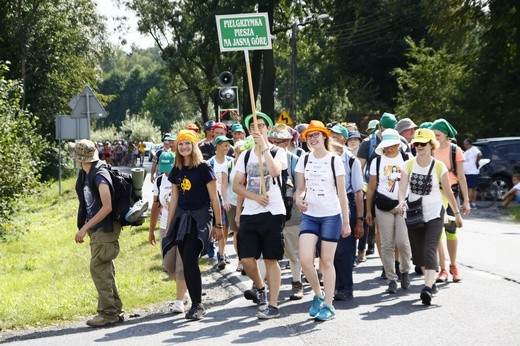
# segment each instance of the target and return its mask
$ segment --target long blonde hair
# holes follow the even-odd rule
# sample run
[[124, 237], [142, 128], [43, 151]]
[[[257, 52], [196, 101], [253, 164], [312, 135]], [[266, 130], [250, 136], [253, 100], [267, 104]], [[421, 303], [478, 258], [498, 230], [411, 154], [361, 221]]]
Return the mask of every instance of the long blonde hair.
[[190, 155], [185, 157], [180, 154], [178, 150], [178, 141], [176, 147], [176, 153], [174, 165], [176, 168], [181, 169], [186, 166], [191, 169], [196, 167], [203, 162], [203, 157], [199, 147], [198, 147], [197, 143], [190, 141], [192, 145], [192, 151]]

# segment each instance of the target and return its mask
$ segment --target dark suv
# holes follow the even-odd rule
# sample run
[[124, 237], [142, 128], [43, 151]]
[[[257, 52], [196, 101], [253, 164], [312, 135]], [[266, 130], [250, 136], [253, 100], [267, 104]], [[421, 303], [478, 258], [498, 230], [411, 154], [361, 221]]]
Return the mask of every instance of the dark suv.
[[494, 138], [479, 139], [473, 143], [482, 153], [482, 162], [488, 162], [480, 166], [479, 180], [491, 180], [498, 189], [498, 197], [501, 199], [504, 195], [512, 186], [512, 175], [520, 172], [520, 137], [498, 137]]

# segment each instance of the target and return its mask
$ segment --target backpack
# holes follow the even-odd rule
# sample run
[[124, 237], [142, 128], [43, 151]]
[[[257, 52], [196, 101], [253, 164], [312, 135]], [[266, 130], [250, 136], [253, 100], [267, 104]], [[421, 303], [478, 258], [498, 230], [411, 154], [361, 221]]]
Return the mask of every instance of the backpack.
[[[229, 178], [231, 171], [233, 167], [233, 158], [229, 156], [226, 155], [225, 157], [227, 161], [228, 173], [228, 178]], [[207, 161], [214, 170], [214, 165], [216, 160], [215, 156], [213, 156]]]
[[[128, 225], [135, 226], [143, 224], [143, 219], [141, 218], [134, 222], [129, 222], [124, 218], [130, 209], [140, 198], [135, 194], [133, 186], [133, 180], [131, 174], [125, 173], [111, 167], [112, 166], [99, 162], [92, 168], [96, 170], [92, 176], [92, 181], [100, 169], [106, 169], [108, 172], [112, 181], [110, 188], [112, 200], [112, 211], [111, 213], [112, 221], [116, 221], [120, 222], [122, 227]], [[98, 194], [100, 193], [96, 190], [93, 190]], [[93, 180], [90, 185], [93, 186]]]
[[[290, 178], [289, 170], [290, 168], [288, 162], [288, 168], [282, 170], [280, 175], [273, 179], [273, 184], [277, 184], [280, 188], [281, 194], [286, 210], [286, 221], [290, 220], [292, 216], [291, 213], [293, 205], [293, 197], [294, 187], [293, 183]], [[244, 167], [247, 168], [247, 165], [252, 149], [246, 151], [244, 159]], [[269, 151], [274, 159], [279, 148], [274, 146]]]

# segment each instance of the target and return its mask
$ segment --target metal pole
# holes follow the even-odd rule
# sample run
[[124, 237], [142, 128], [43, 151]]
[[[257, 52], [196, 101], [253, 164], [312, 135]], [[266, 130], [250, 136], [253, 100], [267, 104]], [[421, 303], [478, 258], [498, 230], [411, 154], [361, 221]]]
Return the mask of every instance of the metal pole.
[[[59, 157], [58, 155], [59, 163], [59, 193], [60, 197], [62, 193], [62, 164], [61, 151], [61, 147], [62, 143], [60, 138], [59, 140]], [[60, 132], [60, 136], [61, 138], [61, 134]]]
[[90, 91], [91, 91], [90, 87], [87, 88], [86, 97], [86, 102], [87, 120], [87, 139], [91, 140], [89, 139], [91, 138], [90, 131], [90, 103], [89, 99], [90, 95]]
[[297, 123], [296, 108], [296, 100], [297, 78], [296, 74], [297, 52], [296, 40], [297, 30], [298, 25], [295, 21], [292, 25], [291, 46], [291, 109], [290, 111], [292, 119]]

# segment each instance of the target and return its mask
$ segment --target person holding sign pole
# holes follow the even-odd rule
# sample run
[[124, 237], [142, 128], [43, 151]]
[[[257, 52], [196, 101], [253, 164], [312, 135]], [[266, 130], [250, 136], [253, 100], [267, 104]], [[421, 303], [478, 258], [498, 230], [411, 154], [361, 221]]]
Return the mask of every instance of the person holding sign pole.
[[[278, 309], [278, 301], [281, 279], [281, 272], [278, 261], [282, 259], [284, 254], [282, 231], [284, 226], [286, 212], [279, 184], [281, 171], [287, 168], [287, 156], [285, 150], [274, 150], [273, 145], [268, 142], [267, 135], [270, 128], [273, 124], [271, 119], [265, 114], [258, 112], [256, 117], [250, 115], [245, 118], [245, 125], [255, 140], [255, 145], [252, 149], [242, 152], [236, 163], [236, 173], [233, 182], [233, 191], [244, 198], [243, 209], [240, 214], [240, 223], [237, 237], [238, 247], [238, 255], [248, 276], [252, 279], [257, 289], [257, 305], [260, 312], [256, 315], [260, 319], [270, 319], [280, 317]], [[266, 274], [269, 287], [269, 301], [267, 301], [266, 288], [257, 265], [257, 261], [261, 255], [264, 259], [266, 267]], [[252, 127], [253, 118], [257, 118]]]

